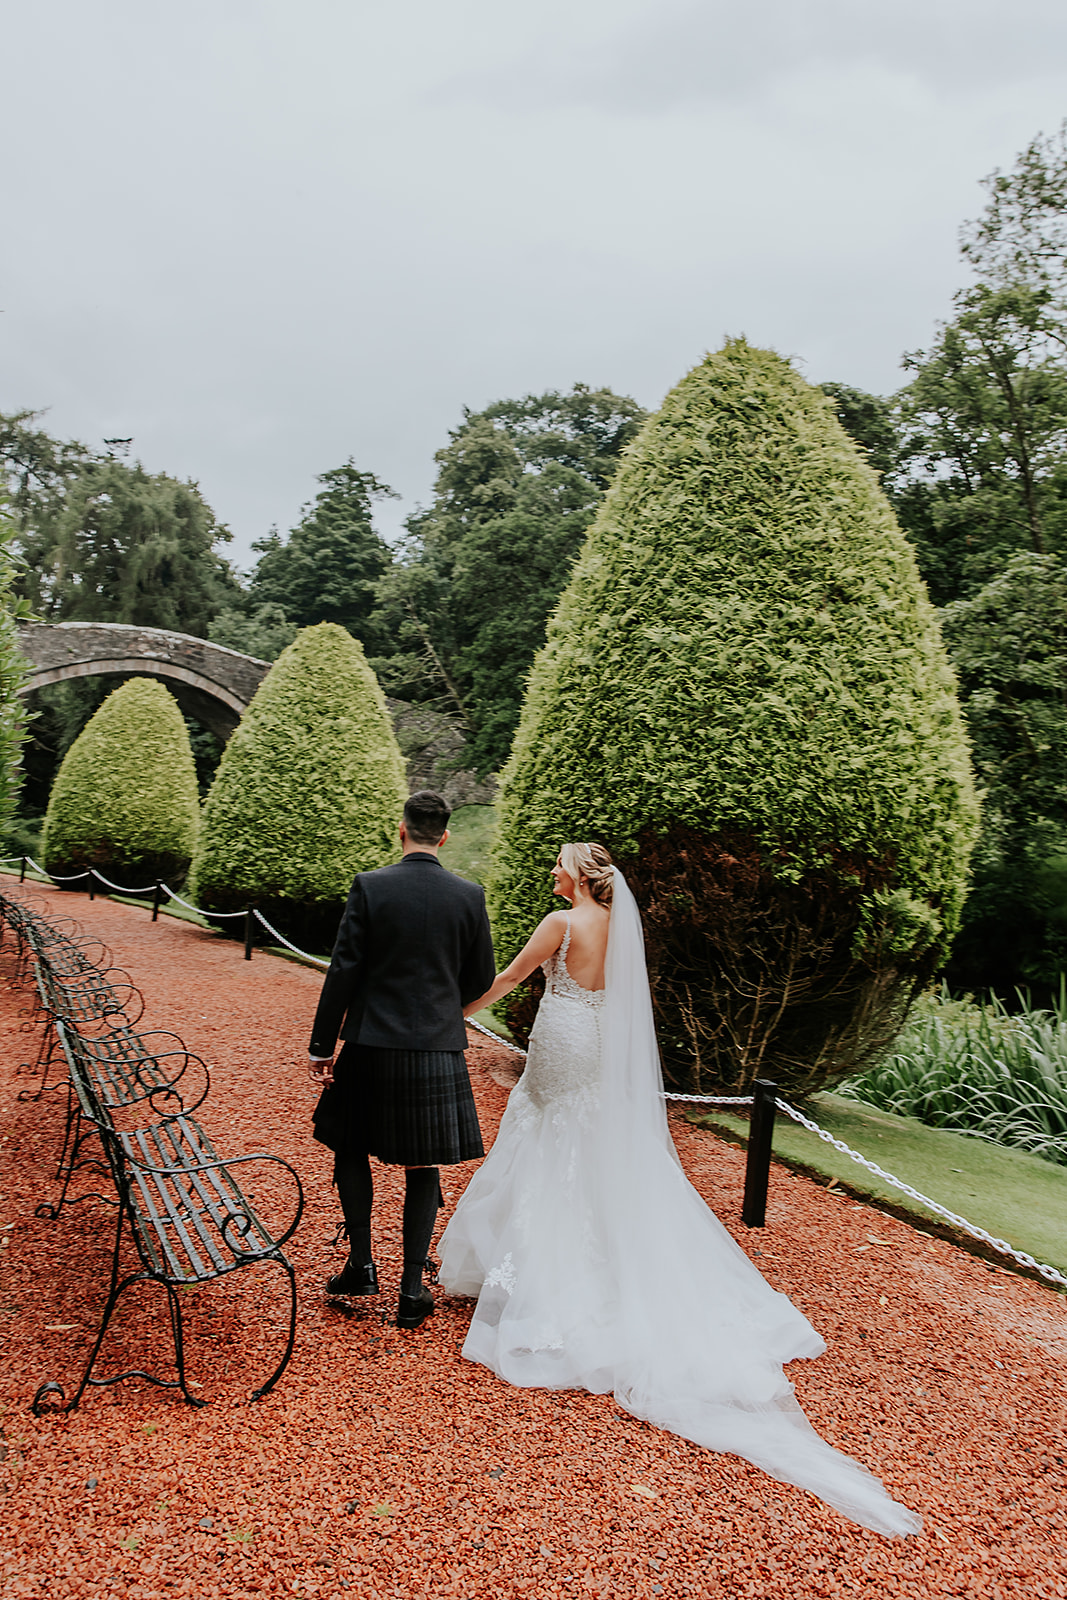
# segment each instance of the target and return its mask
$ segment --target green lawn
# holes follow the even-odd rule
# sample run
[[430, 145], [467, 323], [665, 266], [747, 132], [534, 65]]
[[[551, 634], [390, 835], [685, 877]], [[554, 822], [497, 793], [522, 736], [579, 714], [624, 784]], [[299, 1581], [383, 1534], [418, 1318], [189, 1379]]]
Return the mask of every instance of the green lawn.
[[440, 861], [451, 871], [481, 884], [485, 883], [489, 865], [489, 858], [496, 826], [496, 807], [487, 805], [468, 805], [455, 810], [450, 820], [450, 838], [441, 850]]
[[[827, 1092], [813, 1097], [807, 1114], [827, 1131], [925, 1195], [1040, 1261], [1067, 1273], [1067, 1169], [1023, 1152], [924, 1125], [915, 1119], [889, 1114]], [[779, 1112], [773, 1145], [777, 1156], [827, 1179], [838, 1179], [860, 1194], [905, 1208], [917, 1217], [935, 1220], [933, 1214]], [[748, 1121], [722, 1110], [708, 1115], [692, 1114], [689, 1120], [747, 1143]]]

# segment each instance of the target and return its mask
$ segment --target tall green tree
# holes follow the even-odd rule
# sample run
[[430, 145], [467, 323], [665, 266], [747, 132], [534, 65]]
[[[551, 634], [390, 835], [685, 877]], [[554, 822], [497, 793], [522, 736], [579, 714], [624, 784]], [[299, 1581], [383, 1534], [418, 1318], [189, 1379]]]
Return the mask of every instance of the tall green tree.
[[380, 689], [359, 642], [339, 625], [326, 623], [302, 630], [272, 667], [227, 746], [205, 805], [193, 873], [199, 903], [218, 910], [240, 909], [254, 901], [282, 934], [312, 950], [329, 948], [354, 875], [394, 860], [399, 850], [396, 831], [406, 793], [404, 764]]
[[435, 695], [464, 722], [475, 766], [489, 772], [505, 759], [518, 719], [526, 673], [545, 636], [546, 619], [567, 580], [583, 538], [626, 447], [639, 430], [645, 412], [630, 398], [578, 384], [572, 390], [497, 402], [478, 413], [468, 412], [437, 457], [438, 471], [433, 505], [408, 521], [409, 539], [381, 588], [383, 603], [393, 607], [401, 649], [385, 679], [394, 692]]
[[43, 840], [44, 862], [54, 874], [73, 874], [92, 866], [131, 888], [140, 888], [158, 878], [184, 877], [195, 845], [200, 815], [195, 770], [185, 723], [174, 696], [157, 680], [135, 677], [113, 689], [68, 750], [51, 791]]
[[1013, 555], [1002, 572], [973, 597], [953, 603], [942, 614], [944, 636], [958, 676], [977, 778], [983, 790], [983, 825], [973, 862], [973, 882], [948, 976], [962, 987], [992, 988], [1008, 995], [1020, 984], [1054, 988], [1067, 960], [1067, 567], [1059, 557], [1026, 552]]
[[19, 649], [16, 629], [18, 618], [24, 608], [13, 590], [19, 563], [11, 552], [16, 527], [8, 509], [6, 494], [0, 489], [0, 830], [6, 829], [16, 805], [22, 776], [22, 755], [26, 732], [25, 706], [18, 693], [25, 676], [26, 664]]
[[373, 501], [385, 497], [397, 498], [394, 491], [370, 473], [359, 470], [352, 460], [319, 476], [322, 487], [286, 539], [275, 530], [252, 547], [260, 554], [249, 585], [249, 603], [253, 614], [265, 606], [277, 606], [294, 628], [314, 626], [322, 622], [336, 623], [361, 641], [370, 656], [389, 646], [378, 618], [377, 585], [391, 562], [389, 549], [372, 525]]
[[[916, 564], [871, 471], [842, 430], [829, 403], [778, 356], [733, 339], [688, 374], [647, 422], [605, 497], [530, 674], [520, 727], [503, 777], [492, 896], [499, 957], [510, 957], [548, 906], [549, 868], [563, 839], [601, 839], [623, 867], [642, 908], [664, 1065], [674, 1084], [694, 1091], [742, 1088], [760, 1074], [807, 1093], [843, 1076], [886, 1047], [916, 986], [937, 969], [957, 928], [977, 814], [954, 682]], [[521, 996], [510, 1015], [523, 1022]]]
[[1014, 553], [1028, 549], [1040, 554], [1064, 549], [1067, 544], [1067, 365], [1060, 339], [1063, 326], [1049, 289], [1018, 282], [998, 287], [979, 285], [956, 296], [956, 318], [942, 327], [931, 349], [905, 356], [905, 365], [915, 376], [896, 402], [902, 437], [899, 461], [890, 487], [935, 599], [942, 603], [975, 592], [1001, 571]]
[[1049, 289], [1061, 309], [1067, 302], [1067, 118], [1053, 135], [1037, 135], [1019, 156], [1013, 169], [1005, 173], [998, 168], [982, 182], [989, 198], [983, 215], [962, 225], [961, 250], [981, 281], [991, 286], [1018, 283]]
[[239, 586], [219, 548], [232, 538], [202, 496], [197, 484], [146, 472], [141, 465], [91, 451], [76, 441], [57, 441], [33, 426], [34, 413], [21, 413], [0, 420], [0, 464], [11, 490], [19, 551], [25, 563], [17, 585], [35, 613], [49, 621], [109, 621], [155, 626], [206, 636], [209, 621]]

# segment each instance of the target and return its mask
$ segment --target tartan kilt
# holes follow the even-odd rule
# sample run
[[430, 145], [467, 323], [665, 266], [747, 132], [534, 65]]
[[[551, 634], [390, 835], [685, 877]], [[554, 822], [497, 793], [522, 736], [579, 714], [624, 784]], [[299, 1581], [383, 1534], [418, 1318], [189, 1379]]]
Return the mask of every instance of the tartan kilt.
[[414, 1051], [345, 1044], [335, 1062], [333, 1085], [325, 1088], [314, 1113], [315, 1137], [341, 1157], [366, 1153], [390, 1164], [439, 1166], [480, 1158], [484, 1149], [463, 1051]]

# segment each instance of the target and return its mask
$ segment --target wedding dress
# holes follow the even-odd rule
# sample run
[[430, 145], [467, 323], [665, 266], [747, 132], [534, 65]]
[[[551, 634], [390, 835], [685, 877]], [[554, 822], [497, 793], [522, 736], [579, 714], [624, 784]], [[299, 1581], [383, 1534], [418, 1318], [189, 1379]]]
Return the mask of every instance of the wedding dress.
[[811, 1491], [853, 1520], [888, 1536], [918, 1532], [922, 1519], [890, 1498], [877, 1478], [820, 1439], [802, 1413], [782, 1364], [823, 1353], [825, 1343], [787, 1298], [770, 1287], [688, 1182], [675, 1153], [666, 1118], [639, 913], [622, 876], [616, 868], [606, 964], [606, 988], [586, 991], [567, 970], [570, 923], [561, 947], [545, 965], [546, 989], [531, 1036], [525, 1073], [512, 1092], [494, 1145], [460, 1201], [441, 1241], [440, 1282], [448, 1292], [479, 1297], [463, 1352], [514, 1385], [610, 1392], [631, 1414], [716, 1451], [733, 1452], [779, 1479]]

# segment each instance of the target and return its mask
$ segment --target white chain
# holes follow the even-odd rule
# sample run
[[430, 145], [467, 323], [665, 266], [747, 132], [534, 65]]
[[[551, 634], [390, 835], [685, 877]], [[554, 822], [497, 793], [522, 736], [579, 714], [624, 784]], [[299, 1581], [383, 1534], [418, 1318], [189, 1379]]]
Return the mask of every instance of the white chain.
[[139, 888], [130, 888], [114, 884], [95, 868], [89, 870], [91, 875], [111, 889], [123, 894], [131, 896], [139, 896], [153, 892], [155, 888], [155, 883]]
[[669, 1101], [722, 1105], [750, 1105], [754, 1103], [754, 1096], [721, 1096], [699, 1095], [663, 1092], [661, 1097]]
[[466, 1025], [472, 1028], [501, 1045], [506, 1049], [526, 1059], [526, 1052], [489, 1028], [481, 1024], [473, 1018], [466, 1018]]
[[184, 899], [174, 891], [165, 883], [160, 882], [160, 888], [165, 891], [169, 898], [192, 911], [208, 917], [233, 919], [246, 916], [246, 911], [241, 911], [226, 913], [211, 911], [196, 906]]
[[961, 1231], [1010, 1257], [1019, 1264], [1035, 1271], [1047, 1280], [1067, 1289], [1067, 1278], [1053, 1267], [1040, 1263], [1031, 1255], [1014, 1249], [1009, 1244], [929, 1198], [862, 1155], [781, 1099], [776, 1098], [777, 1108], [839, 1151], [891, 1186], [899, 1190]]
[[255, 908], [254, 913], [256, 918], [267, 931], [271, 934], [284, 946], [298, 956], [318, 966], [326, 968], [330, 966], [329, 960], [318, 958], [298, 948], [276, 930], [273, 926], [262, 914], [259, 910]]

